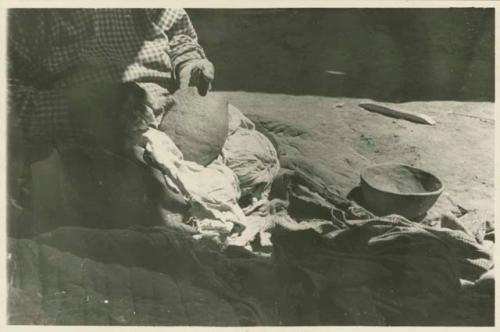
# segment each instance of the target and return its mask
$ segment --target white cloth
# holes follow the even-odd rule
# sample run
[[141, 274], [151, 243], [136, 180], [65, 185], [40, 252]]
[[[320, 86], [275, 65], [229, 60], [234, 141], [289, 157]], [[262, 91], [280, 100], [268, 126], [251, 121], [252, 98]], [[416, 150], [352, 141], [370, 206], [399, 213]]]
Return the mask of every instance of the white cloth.
[[246, 225], [246, 218], [238, 203], [240, 192], [237, 176], [218, 159], [206, 167], [200, 165], [194, 162], [184, 160], [181, 152], [167, 135], [155, 129], [150, 129], [143, 135], [147, 140], [146, 148], [162, 171], [166, 175], [167, 183], [185, 197], [190, 203], [192, 216], [196, 219], [198, 230], [202, 232], [216, 232], [220, 234], [229, 234], [235, 224]]

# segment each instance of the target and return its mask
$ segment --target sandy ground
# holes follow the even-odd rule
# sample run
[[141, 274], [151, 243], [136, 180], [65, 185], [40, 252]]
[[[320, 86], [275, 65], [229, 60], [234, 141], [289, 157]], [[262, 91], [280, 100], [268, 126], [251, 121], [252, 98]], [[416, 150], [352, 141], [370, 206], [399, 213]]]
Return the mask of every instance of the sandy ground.
[[485, 219], [493, 220], [494, 207], [494, 104], [485, 102], [459, 102], [447, 101], [425, 102], [411, 102], [399, 104], [386, 104], [404, 110], [414, 111], [431, 116], [438, 123], [434, 126], [422, 125], [369, 112], [359, 107], [358, 103], [369, 101], [364, 99], [356, 99], [239, 92], [214, 92], [227, 96], [230, 102], [250, 116], [257, 116], [267, 119], [276, 120], [303, 128], [308, 132], [309, 138], [306, 143], [302, 142], [298, 147], [305, 156], [317, 160], [321, 160], [323, 165], [329, 165], [336, 170], [339, 177], [337, 190], [344, 196], [359, 183], [359, 173], [362, 168], [372, 163], [395, 162], [408, 164], [428, 170], [440, 177], [445, 185], [447, 195], [456, 203], [469, 210], [477, 210]]

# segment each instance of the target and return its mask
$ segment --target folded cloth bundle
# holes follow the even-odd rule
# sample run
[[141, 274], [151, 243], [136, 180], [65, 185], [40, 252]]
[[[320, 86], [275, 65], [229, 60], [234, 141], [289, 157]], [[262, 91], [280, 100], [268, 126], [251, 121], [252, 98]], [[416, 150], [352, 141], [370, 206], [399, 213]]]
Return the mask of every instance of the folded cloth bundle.
[[235, 172], [239, 180], [242, 196], [248, 196], [258, 200], [266, 197], [270, 190], [272, 182], [279, 172], [280, 166], [278, 155], [274, 146], [267, 137], [255, 129], [255, 125], [238, 110], [234, 106], [230, 105], [230, 134], [223, 147], [222, 154], [226, 165]]

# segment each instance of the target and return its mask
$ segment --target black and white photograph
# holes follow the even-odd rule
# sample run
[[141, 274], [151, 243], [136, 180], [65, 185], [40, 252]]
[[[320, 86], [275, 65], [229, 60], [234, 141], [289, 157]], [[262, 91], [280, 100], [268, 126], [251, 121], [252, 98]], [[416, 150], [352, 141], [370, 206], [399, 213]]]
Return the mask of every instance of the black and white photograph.
[[470, 6], [444, 1], [442, 6], [424, 7], [424, 2], [407, 1], [399, 7], [335, 7], [175, 6], [166, 1], [151, 6], [107, 7], [105, 3], [89, 1], [81, 6], [8, 6], [5, 11], [6, 35], [5, 133], [6, 151], [5, 294], [7, 327], [24, 326], [324, 327], [347, 326], [413, 327], [495, 327], [494, 245], [495, 241], [495, 8], [491, 2]]

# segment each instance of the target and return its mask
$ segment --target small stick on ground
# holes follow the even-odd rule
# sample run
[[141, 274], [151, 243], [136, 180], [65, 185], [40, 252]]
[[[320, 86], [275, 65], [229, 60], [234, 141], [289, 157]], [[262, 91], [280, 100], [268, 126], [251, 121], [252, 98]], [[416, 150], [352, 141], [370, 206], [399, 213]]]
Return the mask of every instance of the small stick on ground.
[[380, 105], [369, 103], [360, 103], [359, 106], [369, 111], [374, 112], [396, 118], [403, 119], [414, 122], [419, 123], [430, 125], [434, 125], [436, 122], [432, 118], [428, 116], [423, 114], [415, 113], [410, 112], [401, 110], [393, 109]]

